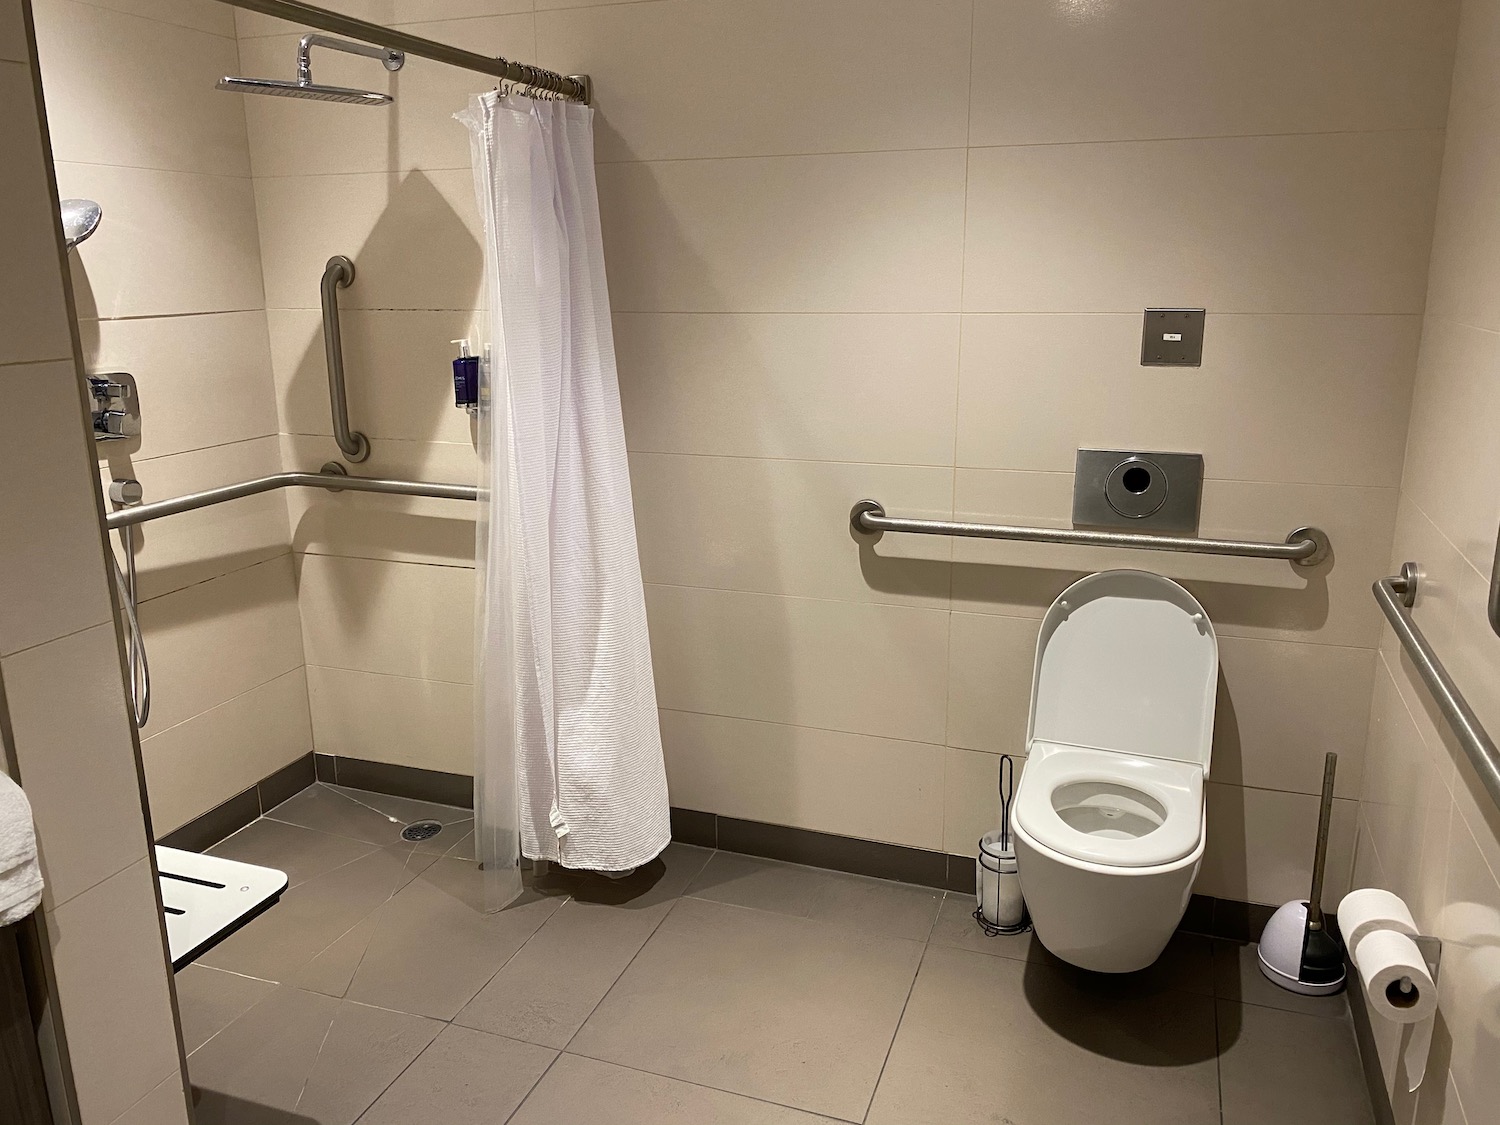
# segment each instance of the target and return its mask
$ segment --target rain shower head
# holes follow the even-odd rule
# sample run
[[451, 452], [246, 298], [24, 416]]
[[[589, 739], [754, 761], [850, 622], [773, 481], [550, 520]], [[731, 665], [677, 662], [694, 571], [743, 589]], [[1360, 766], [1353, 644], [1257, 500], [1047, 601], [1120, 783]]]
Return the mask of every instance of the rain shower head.
[[314, 46], [326, 47], [357, 55], [380, 59], [388, 71], [395, 72], [404, 64], [404, 53], [393, 49], [352, 42], [315, 34], [302, 36], [298, 50], [298, 76], [296, 81], [264, 78], [225, 76], [217, 84], [217, 89], [248, 94], [261, 94], [323, 101], [376, 106], [390, 104], [394, 98], [389, 94], [338, 86], [317, 84], [312, 81], [309, 50]]
[[98, 203], [85, 199], [65, 199], [60, 202], [61, 221], [65, 237], [66, 248], [70, 250], [85, 240], [94, 233], [102, 217], [102, 209]]

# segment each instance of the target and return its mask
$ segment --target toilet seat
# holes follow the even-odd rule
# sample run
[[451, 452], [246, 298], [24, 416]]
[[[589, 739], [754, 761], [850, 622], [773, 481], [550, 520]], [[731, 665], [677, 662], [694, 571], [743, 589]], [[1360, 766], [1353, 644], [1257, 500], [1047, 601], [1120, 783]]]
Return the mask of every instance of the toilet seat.
[[[1109, 867], [1143, 868], [1169, 864], [1192, 854], [1199, 847], [1203, 828], [1203, 770], [1194, 763], [1148, 758], [1119, 752], [1035, 742], [1026, 765], [1013, 814], [1013, 823], [1039, 845], [1068, 858]], [[1146, 821], [1156, 826], [1139, 835], [1111, 827], [1115, 823]], [[1077, 793], [1058, 793], [1069, 786], [1077, 786]]]

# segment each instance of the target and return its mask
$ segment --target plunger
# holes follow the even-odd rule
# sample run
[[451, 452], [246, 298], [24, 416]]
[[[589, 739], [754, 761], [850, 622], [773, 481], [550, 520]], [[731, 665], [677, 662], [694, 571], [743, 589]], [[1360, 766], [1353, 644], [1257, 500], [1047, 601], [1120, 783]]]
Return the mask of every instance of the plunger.
[[1309, 899], [1289, 902], [1277, 909], [1263, 931], [1258, 949], [1258, 959], [1262, 973], [1275, 984], [1290, 991], [1307, 995], [1330, 995], [1344, 988], [1346, 974], [1342, 943], [1327, 927], [1321, 900], [1332, 808], [1337, 755], [1331, 751], [1326, 755], [1311, 887]]

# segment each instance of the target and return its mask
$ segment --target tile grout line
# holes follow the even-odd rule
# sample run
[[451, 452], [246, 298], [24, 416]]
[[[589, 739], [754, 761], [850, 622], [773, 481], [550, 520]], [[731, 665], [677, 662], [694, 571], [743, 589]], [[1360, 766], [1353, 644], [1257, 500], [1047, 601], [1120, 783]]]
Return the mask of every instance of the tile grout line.
[[505, 1118], [499, 1125], [505, 1125], [509, 1122], [518, 1114], [535, 1091], [542, 1083], [564, 1053], [563, 1051], [559, 1050], [537, 1078], [530, 1086], [511, 1112]]
[[929, 947], [928, 943], [924, 941], [917, 966], [907, 993], [899, 1016], [881, 1066], [861, 1120], [867, 1122], [871, 1113], [878, 1090], [898, 1036], [912, 995]]

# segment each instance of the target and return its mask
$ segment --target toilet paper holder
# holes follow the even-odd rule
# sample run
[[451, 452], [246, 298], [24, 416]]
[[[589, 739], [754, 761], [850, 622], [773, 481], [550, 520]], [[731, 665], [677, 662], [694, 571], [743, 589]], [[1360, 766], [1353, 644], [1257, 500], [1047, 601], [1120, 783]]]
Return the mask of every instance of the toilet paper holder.
[[1420, 951], [1427, 966], [1430, 975], [1435, 983], [1437, 983], [1442, 955], [1442, 943], [1440, 938], [1430, 935], [1408, 935]]

